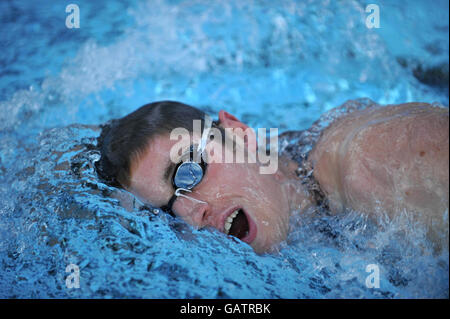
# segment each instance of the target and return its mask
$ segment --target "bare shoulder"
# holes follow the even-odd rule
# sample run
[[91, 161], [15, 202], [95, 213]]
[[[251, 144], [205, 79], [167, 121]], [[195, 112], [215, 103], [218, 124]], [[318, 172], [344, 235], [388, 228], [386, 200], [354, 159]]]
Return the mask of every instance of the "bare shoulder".
[[403, 209], [425, 212], [427, 216], [438, 216], [444, 209], [448, 209], [449, 157], [449, 110], [422, 103], [408, 103], [353, 112], [333, 122], [322, 134], [311, 154], [310, 159], [314, 167], [314, 175], [329, 199], [331, 209], [338, 210], [347, 207], [372, 213], [377, 206], [392, 214]]

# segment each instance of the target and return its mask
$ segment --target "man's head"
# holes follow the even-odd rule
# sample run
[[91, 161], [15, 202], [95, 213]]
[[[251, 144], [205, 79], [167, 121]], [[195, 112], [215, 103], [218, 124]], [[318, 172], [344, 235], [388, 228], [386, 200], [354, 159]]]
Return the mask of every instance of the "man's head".
[[[234, 235], [249, 244], [258, 252], [266, 251], [274, 244], [284, 240], [287, 233], [290, 207], [285, 184], [287, 179], [281, 169], [272, 174], [260, 174], [260, 163], [228, 163], [221, 161], [213, 161], [205, 165], [204, 175], [200, 182], [185, 196], [176, 197], [172, 207], [173, 212], [191, 225], [198, 227], [213, 227], [223, 232]], [[191, 133], [193, 145], [197, 145], [202, 136], [195, 136], [194, 121], [201, 121], [201, 131], [204, 126], [205, 113], [193, 107], [177, 102], [163, 101], [145, 105], [132, 113], [103, 127], [99, 143], [101, 157], [97, 167], [100, 176], [111, 184], [121, 187], [129, 191], [145, 203], [160, 207], [165, 206], [173, 196], [175, 191], [173, 178], [179, 164], [184, 161], [188, 148], [180, 153], [177, 159], [171, 158], [171, 151], [179, 141], [170, 139], [170, 135], [173, 130], [182, 128]], [[245, 131], [249, 127], [227, 112], [220, 111], [217, 125], [222, 133], [226, 129]], [[220, 150], [224, 152], [236, 152], [235, 148], [224, 147], [223, 139], [208, 140], [209, 149]], [[252, 148], [245, 144], [248, 153], [253, 152]]]

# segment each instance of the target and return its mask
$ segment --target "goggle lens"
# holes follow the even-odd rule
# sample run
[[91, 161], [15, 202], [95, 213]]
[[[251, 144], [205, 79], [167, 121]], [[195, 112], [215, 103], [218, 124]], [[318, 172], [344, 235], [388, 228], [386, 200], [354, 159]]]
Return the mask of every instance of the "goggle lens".
[[195, 187], [196, 185], [200, 183], [203, 177], [203, 170], [202, 166], [195, 162], [185, 162], [180, 164], [175, 174], [173, 182], [176, 188], [191, 189]]

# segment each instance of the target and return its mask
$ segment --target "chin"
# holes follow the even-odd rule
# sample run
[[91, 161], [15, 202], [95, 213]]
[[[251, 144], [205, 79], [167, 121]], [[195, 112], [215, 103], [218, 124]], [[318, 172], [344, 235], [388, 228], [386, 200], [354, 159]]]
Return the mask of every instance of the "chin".
[[255, 252], [260, 253], [273, 252], [276, 247], [281, 243], [287, 239], [288, 232], [289, 228], [289, 222], [288, 213], [286, 216], [281, 212], [274, 216], [277, 216], [277, 218], [271, 218], [265, 225], [263, 222], [259, 222], [257, 226], [258, 230], [258, 235], [255, 239], [251, 245]]
[[254, 242], [250, 245], [256, 253], [259, 254], [274, 252], [277, 246], [287, 238], [287, 233], [283, 232], [282, 235], [278, 236], [278, 238], [256, 238]]

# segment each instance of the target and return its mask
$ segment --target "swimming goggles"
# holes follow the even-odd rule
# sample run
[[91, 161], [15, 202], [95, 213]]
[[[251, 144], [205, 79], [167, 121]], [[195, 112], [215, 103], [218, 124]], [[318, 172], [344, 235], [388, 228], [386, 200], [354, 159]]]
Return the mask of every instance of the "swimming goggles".
[[202, 156], [205, 150], [212, 124], [212, 119], [206, 115], [204, 122], [204, 129], [202, 134], [201, 141], [197, 148], [197, 152], [194, 152], [194, 146], [190, 146], [190, 153], [189, 160], [181, 163], [177, 166], [172, 181], [175, 190], [174, 194], [170, 199], [167, 205], [161, 207], [162, 210], [172, 215], [173, 215], [172, 207], [178, 197], [183, 197], [195, 202], [202, 203], [206, 202], [190, 197], [180, 192], [190, 193], [194, 187], [198, 185], [202, 180], [205, 174], [207, 163], [203, 160]]

